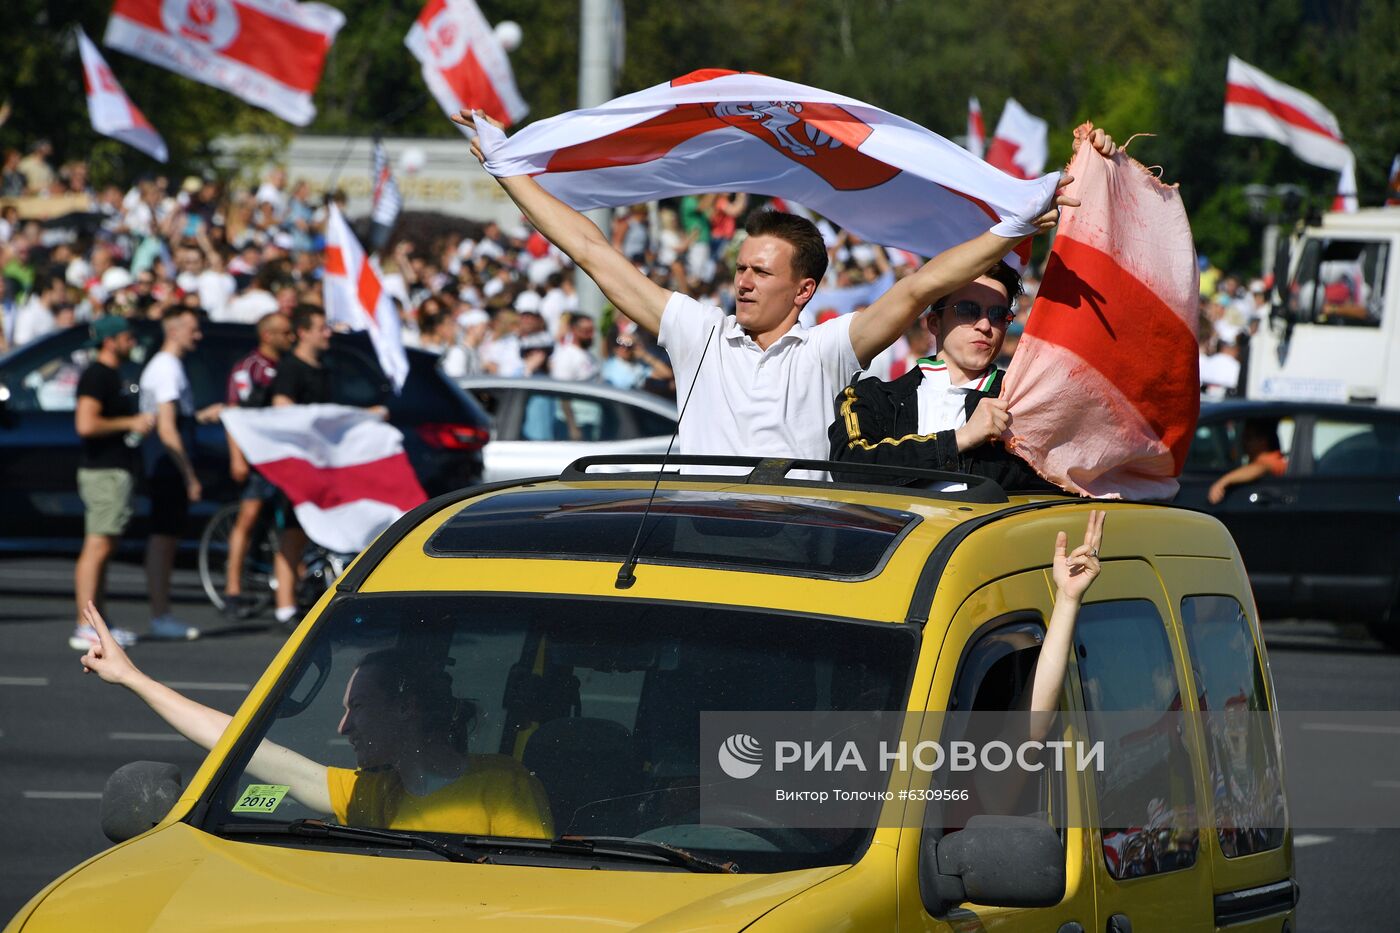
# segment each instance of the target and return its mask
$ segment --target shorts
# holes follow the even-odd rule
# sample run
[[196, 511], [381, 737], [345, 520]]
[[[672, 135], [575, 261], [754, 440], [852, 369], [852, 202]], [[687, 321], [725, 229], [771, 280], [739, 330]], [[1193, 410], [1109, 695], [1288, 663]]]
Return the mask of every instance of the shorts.
[[185, 483], [177, 475], [159, 473], [149, 478], [149, 495], [151, 506], [149, 534], [178, 537], [183, 537], [188, 516], [189, 502]]
[[249, 476], [243, 487], [240, 497], [242, 501], [256, 500], [265, 503], [271, 501], [279, 494], [279, 490], [264, 477], [254, 469], [250, 469]]
[[85, 534], [117, 537], [123, 534], [133, 514], [132, 504], [136, 478], [130, 471], [118, 468], [79, 468], [77, 472], [78, 491], [85, 508]]

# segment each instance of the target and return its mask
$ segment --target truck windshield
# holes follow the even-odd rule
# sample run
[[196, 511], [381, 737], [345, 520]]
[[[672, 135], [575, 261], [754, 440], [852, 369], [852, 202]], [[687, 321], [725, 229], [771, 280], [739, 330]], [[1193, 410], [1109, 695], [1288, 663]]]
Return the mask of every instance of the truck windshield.
[[1388, 241], [1309, 239], [1305, 244], [1287, 296], [1289, 316], [1295, 322], [1331, 325], [1376, 327], [1380, 325], [1385, 303], [1384, 291], [1389, 247]]
[[334, 602], [257, 720], [241, 739], [210, 800], [204, 827], [216, 832], [236, 823], [246, 839], [250, 823], [318, 818], [341, 824], [430, 834], [554, 838], [564, 834], [636, 838], [669, 844], [752, 871], [775, 871], [853, 862], [868, 843], [873, 827], [832, 830], [703, 826], [700, 810], [701, 711], [858, 711], [904, 709], [919, 638], [914, 627], [650, 601], [466, 594], [384, 595], [345, 597]]

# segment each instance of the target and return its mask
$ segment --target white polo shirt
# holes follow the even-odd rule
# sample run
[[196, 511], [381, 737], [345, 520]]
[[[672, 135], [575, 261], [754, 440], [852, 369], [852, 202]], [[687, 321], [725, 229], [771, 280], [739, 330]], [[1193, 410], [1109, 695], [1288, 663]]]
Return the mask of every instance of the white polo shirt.
[[[680, 293], [673, 293], [663, 312], [658, 340], [669, 355], [682, 408], [694, 378], [694, 402], [685, 413], [680, 425], [677, 452], [682, 454], [827, 459], [829, 451], [827, 429], [833, 418], [833, 400], [860, 368], [849, 334], [853, 315], [843, 315], [812, 328], [796, 325], [764, 351], [746, 334], [735, 318]], [[804, 478], [825, 478], [826, 474], [807, 472]], [[732, 472], [728, 470], [696, 470], [690, 472]]]

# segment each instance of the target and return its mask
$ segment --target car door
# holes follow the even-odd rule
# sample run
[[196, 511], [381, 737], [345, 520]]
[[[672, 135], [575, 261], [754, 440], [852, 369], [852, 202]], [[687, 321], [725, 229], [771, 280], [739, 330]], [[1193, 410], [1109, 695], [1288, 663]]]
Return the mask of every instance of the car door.
[[[1095, 887], [1091, 853], [1092, 831], [1084, 828], [1086, 783], [1072, 770], [1056, 774], [1047, 769], [1022, 788], [1015, 808], [998, 805], [1003, 796], [963, 776], [934, 774], [932, 784], [959, 793], [968, 791], [969, 802], [925, 803], [922, 815], [907, 810], [899, 848], [899, 931], [1016, 930], [1072, 931], [1093, 929]], [[1024, 687], [1038, 653], [1052, 601], [1050, 583], [1044, 570], [1014, 574], [980, 588], [965, 601], [949, 625], [926, 705], [928, 713], [920, 740], [940, 742], [945, 748], [963, 736], [950, 734], [968, 720], [942, 715], [946, 712], [984, 716], [1010, 708]], [[1064, 898], [1055, 907], [989, 907], [968, 902], [931, 913], [919, 890], [919, 861], [929, 852], [922, 842], [929, 835], [939, 838], [962, 824], [975, 812], [1008, 812], [1041, 816], [1059, 827], [1065, 850], [1066, 884]]]
[[[83, 507], [77, 492], [76, 478], [81, 446], [74, 425], [77, 380], [90, 360], [90, 351], [84, 347], [89, 331], [79, 326], [11, 357], [0, 379], [8, 393], [0, 419], [0, 516], [5, 538], [48, 539], [55, 545], [78, 546], [83, 534]], [[134, 382], [133, 376], [124, 369], [123, 375]]]
[[1211, 485], [1224, 474], [1246, 463], [1241, 438], [1246, 418], [1238, 410], [1203, 416], [1196, 430], [1174, 504], [1209, 512], [1226, 525], [1240, 550], [1262, 615], [1292, 614], [1293, 582], [1298, 569], [1293, 510], [1297, 502], [1299, 465], [1293, 461], [1298, 420], [1292, 417], [1275, 417], [1282, 452], [1289, 460], [1288, 472], [1282, 477], [1268, 476], [1253, 483], [1230, 487], [1221, 503], [1211, 504], [1207, 497]]
[[1166, 626], [1171, 612], [1157, 574], [1142, 560], [1107, 561], [1080, 611], [1075, 638], [1074, 688], [1081, 704], [1083, 728], [1090, 741], [1105, 743], [1104, 769], [1084, 772], [1092, 788], [1093, 861], [1097, 892], [1096, 930], [1132, 930], [1136, 933], [1185, 933], [1214, 930], [1212, 883], [1207, 853], [1201, 849], [1197, 813], [1205, 811], [1206, 788], [1196, 727], [1180, 715], [1194, 709], [1183, 651]]
[[1298, 612], [1343, 620], [1376, 621], [1395, 603], [1400, 560], [1400, 416], [1381, 410], [1359, 409], [1316, 414], [1309, 420], [1308, 447], [1297, 482], [1297, 498], [1289, 543], [1298, 556], [1296, 597]]

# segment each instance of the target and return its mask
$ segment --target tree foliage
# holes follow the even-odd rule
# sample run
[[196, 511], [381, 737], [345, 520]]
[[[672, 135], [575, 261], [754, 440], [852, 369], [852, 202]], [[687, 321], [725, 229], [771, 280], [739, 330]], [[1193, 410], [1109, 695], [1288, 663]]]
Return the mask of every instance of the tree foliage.
[[[1378, 204], [1400, 131], [1400, 5], [1393, 0], [1151, 0], [1108, 4], [1086, 0], [969, 0], [953, 4], [917, 0], [695, 0], [678, 3], [625, 0], [627, 53], [615, 90], [624, 94], [704, 66], [751, 70], [835, 90], [874, 103], [949, 136], [963, 132], [968, 96], [978, 95], [991, 127], [1009, 95], [1050, 122], [1052, 162], [1068, 158], [1071, 127], [1089, 118], [1123, 140], [1139, 132], [1130, 152], [1181, 186], [1201, 249], [1223, 264], [1244, 265], [1253, 259], [1243, 185], [1291, 182], [1305, 185], [1318, 207], [1330, 200], [1337, 175], [1310, 167], [1272, 141], [1224, 136], [1222, 118], [1225, 64], [1232, 53], [1317, 97], [1336, 113], [1357, 157], [1362, 204]], [[97, 178], [120, 178], [159, 167], [132, 150], [93, 134], [88, 123], [72, 27], [80, 23], [99, 44], [113, 0], [8, 0], [0, 6], [0, 82], [15, 112], [0, 132], [0, 145], [21, 145], [48, 136], [59, 153], [89, 155]], [[448, 136], [456, 133], [432, 100], [402, 40], [421, 7], [392, 0], [330, 0], [348, 19], [329, 55], [317, 98], [318, 116], [306, 133]], [[267, 133], [289, 138], [297, 129], [224, 93], [106, 49], [117, 78], [168, 141], [174, 173], [209, 169], [212, 138], [229, 133]], [[488, 21], [519, 21], [526, 37], [511, 59], [534, 120], [571, 109], [577, 100], [579, 7], [559, 0], [479, 0]]]

